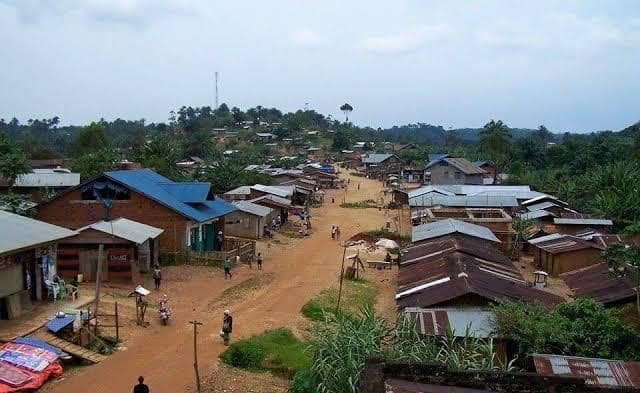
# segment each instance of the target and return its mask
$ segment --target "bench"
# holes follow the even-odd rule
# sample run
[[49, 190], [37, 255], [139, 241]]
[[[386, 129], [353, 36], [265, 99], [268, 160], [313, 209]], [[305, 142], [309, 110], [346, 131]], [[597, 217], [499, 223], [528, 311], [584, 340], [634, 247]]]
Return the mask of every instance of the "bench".
[[372, 260], [367, 260], [367, 263], [370, 268], [375, 268], [390, 269], [392, 268], [392, 264], [391, 262]]

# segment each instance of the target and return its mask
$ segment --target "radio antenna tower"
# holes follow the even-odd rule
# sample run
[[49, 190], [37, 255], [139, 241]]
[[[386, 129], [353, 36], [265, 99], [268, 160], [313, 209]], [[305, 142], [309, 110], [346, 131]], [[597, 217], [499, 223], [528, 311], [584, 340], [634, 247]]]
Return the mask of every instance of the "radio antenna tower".
[[215, 108], [216, 110], [219, 106], [219, 102], [218, 87], [218, 73], [216, 70], [215, 75]]

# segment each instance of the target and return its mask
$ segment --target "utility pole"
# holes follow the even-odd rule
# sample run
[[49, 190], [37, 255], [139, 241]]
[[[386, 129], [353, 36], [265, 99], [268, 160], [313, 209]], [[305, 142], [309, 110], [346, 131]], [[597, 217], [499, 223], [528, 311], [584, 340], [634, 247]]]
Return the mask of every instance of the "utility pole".
[[96, 319], [96, 329], [97, 327], [98, 315], [100, 296], [101, 275], [102, 267], [102, 257], [104, 248], [104, 244], [99, 245], [97, 264], [96, 279], [95, 298], [94, 303], [94, 316]]
[[216, 70], [215, 75], [215, 108], [216, 110], [219, 106], [219, 102], [218, 87], [218, 73]]
[[345, 256], [346, 256], [347, 243], [345, 242], [343, 245], [344, 248], [343, 253], [342, 260], [340, 277], [339, 284], [339, 291], [337, 303], [337, 313], [341, 312], [340, 311], [340, 306], [342, 290], [343, 285], [344, 269]]
[[197, 393], [201, 393], [201, 388], [198, 368], [197, 347], [197, 327], [198, 325], [202, 325], [202, 323], [196, 320], [194, 320], [189, 322], [189, 323], [193, 324], [194, 330], [193, 329], [194, 337], [194, 366], [196, 382], [196, 389]]

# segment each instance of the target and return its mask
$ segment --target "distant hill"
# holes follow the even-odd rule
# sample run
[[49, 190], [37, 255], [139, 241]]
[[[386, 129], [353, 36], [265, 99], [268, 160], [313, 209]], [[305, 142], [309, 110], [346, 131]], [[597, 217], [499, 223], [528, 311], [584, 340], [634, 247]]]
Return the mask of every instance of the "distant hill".
[[[384, 139], [390, 141], [441, 144], [448, 139], [458, 140], [462, 142], [473, 142], [478, 141], [481, 128], [466, 128], [446, 130], [441, 126], [422, 123], [399, 126], [395, 126], [391, 128], [383, 130]], [[514, 139], [520, 139], [535, 131], [532, 129], [526, 129], [516, 128], [511, 130]]]

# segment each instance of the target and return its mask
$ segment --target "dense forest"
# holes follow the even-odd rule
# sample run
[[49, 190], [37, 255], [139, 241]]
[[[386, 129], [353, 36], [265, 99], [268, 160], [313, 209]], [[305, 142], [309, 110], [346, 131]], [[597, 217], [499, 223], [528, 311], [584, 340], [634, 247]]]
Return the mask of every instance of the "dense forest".
[[[498, 120], [491, 120], [483, 128], [450, 130], [422, 123], [405, 125], [384, 130], [359, 127], [347, 121], [340, 121], [311, 110], [284, 113], [278, 109], [259, 106], [245, 110], [223, 104], [216, 109], [208, 107], [183, 107], [171, 112], [167, 122], [149, 124], [144, 120], [102, 119], [83, 126], [61, 126], [59, 116], [48, 119], [30, 119], [24, 123], [14, 118], [9, 121], [0, 118], [0, 160], [3, 176], [12, 180], [23, 169], [25, 159], [66, 158], [70, 167], [86, 178], [112, 168], [122, 159], [138, 162], [176, 180], [188, 179], [187, 175], [178, 170], [175, 163], [187, 157], [196, 156], [203, 158], [206, 164], [204, 169], [188, 176], [211, 182], [217, 193], [242, 184], [270, 181], [267, 176], [242, 170], [246, 165], [265, 163], [268, 159], [275, 165], [289, 167], [304, 161], [304, 156], [296, 154], [310, 146], [319, 146], [331, 151], [335, 158], [340, 159], [340, 151], [352, 148], [356, 141], [365, 141], [370, 151], [384, 152], [383, 140], [400, 143], [414, 142], [419, 148], [398, 153], [405, 164], [424, 164], [427, 153], [443, 152], [473, 160], [491, 160], [501, 172], [509, 174], [508, 182], [512, 184], [530, 184], [534, 189], [560, 196], [579, 210], [614, 219], [619, 228], [634, 231], [640, 230], [640, 122], [621, 130], [579, 134], [553, 134], [544, 125], [534, 130], [512, 128]], [[276, 147], [257, 141], [255, 132], [271, 132], [279, 139], [292, 138], [287, 160], [281, 159], [284, 153]], [[220, 141], [211, 136], [221, 130], [238, 132], [236, 138]], [[353, 107], [346, 103], [341, 107], [347, 119]], [[223, 154], [226, 152], [242, 152], [238, 154]], [[308, 131], [320, 131], [310, 136]]]

